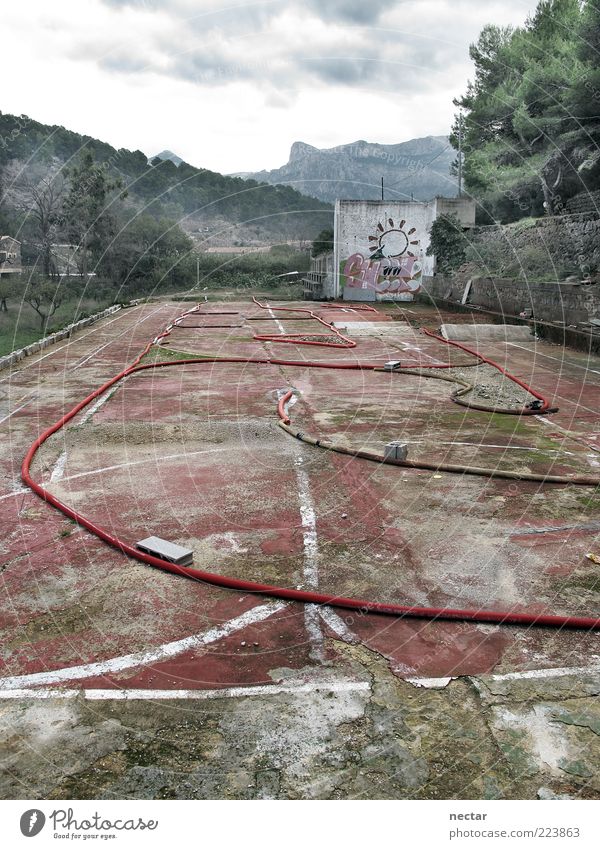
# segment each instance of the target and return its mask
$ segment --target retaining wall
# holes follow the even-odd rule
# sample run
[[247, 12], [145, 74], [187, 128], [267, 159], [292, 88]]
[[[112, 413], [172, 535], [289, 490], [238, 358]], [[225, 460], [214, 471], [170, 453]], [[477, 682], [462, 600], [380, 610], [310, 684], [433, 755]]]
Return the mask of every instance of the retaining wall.
[[115, 305], [101, 312], [69, 325], [61, 330], [31, 344], [10, 354], [0, 357], [0, 370], [7, 368], [22, 360], [27, 357], [37, 353], [46, 348], [66, 338], [70, 338], [73, 333], [90, 325], [103, 318], [113, 314], [121, 309], [121, 305]]
[[[592, 318], [600, 319], [600, 284], [540, 283], [527, 283], [518, 280], [486, 277], [473, 279], [467, 303], [509, 315], [517, 315], [525, 309], [530, 309], [538, 320], [553, 322], [562, 322], [566, 325], [573, 325], [588, 321]], [[436, 300], [461, 301], [465, 287], [466, 279], [437, 276], [423, 278], [423, 292]]]

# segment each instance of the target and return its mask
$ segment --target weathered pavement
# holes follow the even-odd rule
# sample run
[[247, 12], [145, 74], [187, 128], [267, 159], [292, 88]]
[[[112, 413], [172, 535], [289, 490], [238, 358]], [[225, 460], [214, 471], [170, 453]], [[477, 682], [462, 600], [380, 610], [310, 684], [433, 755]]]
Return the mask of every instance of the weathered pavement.
[[[144, 344], [185, 306], [156, 303], [124, 312], [0, 376], [2, 568], [2, 797], [107, 798], [520, 798], [599, 797], [600, 657], [597, 634], [369, 617], [274, 602], [186, 582], [129, 561], [65, 519], [20, 485], [18, 471], [23, 455], [37, 434], [103, 381], [132, 361]], [[450, 403], [448, 384], [424, 378], [271, 366], [229, 365], [186, 366], [131, 377], [46, 444], [32, 471], [65, 501], [132, 542], [152, 532], [194, 548], [197, 566], [241, 577], [403, 603], [594, 614], [600, 612], [598, 569], [584, 554], [600, 547], [600, 500], [594, 491], [388, 468], [298, 445], [275, 426], [278, 394], [296, 388], [292, 419], [308, 432], [378, 449], [393, 438], [411, 443], [411, 456], [537, 471], [597, 473], [600, 468], [600, 360], [533, 341], [528, 346], [496, 342], [484, 351], [549, 395], [562, 410], [554, 417], [527, 420], [467, 411]], [[323, 310], [359, 343], [351, 352], [252, 341], [253, 332], [278, 333], [276, 321], [246, 321], [258, 308], [245, 304], [207, 305], [206, 310], [238, 310], [238, 316], [212, 316], [170, 335], [168, 350], [202, 354], [328, 360], [447, 359], [447, 349], [415, 332], [410, 323], [441, 323], [426, 307], [384, 308], [371, 328], [349, 311]], [[309, 332], [309, 324], [280, 315], [280, 333]], [[482, 371], [483, 392], [513, 392]]]

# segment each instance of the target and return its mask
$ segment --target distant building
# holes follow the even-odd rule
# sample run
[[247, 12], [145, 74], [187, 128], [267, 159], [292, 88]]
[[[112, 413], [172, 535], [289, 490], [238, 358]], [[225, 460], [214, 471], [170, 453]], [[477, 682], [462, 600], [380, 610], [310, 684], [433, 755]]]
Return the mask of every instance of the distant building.
[[420, 290], [422, 277], [433, 275], [435, 268], [435, 257], [425, 255], [430, 239], [429, 234], [433, 221], [443, 214], [455, 214], [466, 229], [475, 225], [475, 201], [468, 197], [438, 197], [429, 202], [399, 201], [337, 200], [335, 206], [334, 230], [333, 283], [331, 297], [370, 301], [386, 299], [409, 300]]
[[[79, 247], [71, 244], [53, 244], [51, 248], [51, 267], [54, 274], [60, 277], [69, 277], [82, 276], [80, 269], [81, 256]], [[92, 273], [88, 272], [88, 276], [96, 276]]]
[[311, 263], [310, 270], [305, 275], [303, 279], [303, 297], [307, 300], [313, 300], [330, 299], [334, 297], [334, 275], [333, 252], [328, 252], [315, 257], [311, 257]]
[[21, 243], [17, 240], [10, 236], [0, 236], [0, 277], [10, 274], [20, 274], [22, 271], [21, 248]]

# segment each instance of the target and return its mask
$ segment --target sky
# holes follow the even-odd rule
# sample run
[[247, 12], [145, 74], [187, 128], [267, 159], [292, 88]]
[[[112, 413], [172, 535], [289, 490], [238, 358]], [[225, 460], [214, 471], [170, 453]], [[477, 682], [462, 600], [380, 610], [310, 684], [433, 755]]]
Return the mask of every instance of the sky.
[[322, 148], [363, 140], [388, 144], [423, 136], [448, 134], [454, 112], [452, 99], [463, 93], [473, 70], [467, 50], [486, 23], [521, 25], [537, 0], [270, 0], [237, 4], [216, 0], [33, 0], [3, 5], [0, 62], [0, 110], [87, 134], [119, 147], [143, 150], [148, 156], [168, 148], [192, 164], [225, 173], [276, 168], [287, 162], [290, 146], [297, 139]]

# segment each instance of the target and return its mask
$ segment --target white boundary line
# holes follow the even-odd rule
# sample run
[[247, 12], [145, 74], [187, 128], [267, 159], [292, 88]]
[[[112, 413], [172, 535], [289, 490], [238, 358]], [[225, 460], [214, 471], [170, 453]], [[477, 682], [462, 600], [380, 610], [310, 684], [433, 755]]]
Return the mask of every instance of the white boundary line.
[[564, 667], [540, 669], [509, 673], [477, 676], [468, 676], [472, 678], [476, 677], [483, 680], [497, 681], [526, 680], [555, 678], [570, 675], [593, 674], [600, 674], [600, 664], [596, 664], [585, 667]]
[[5, 422], [18, 412], [33, 402], [36, 398], [32, 398], [13, 410], [2, 418], [0, 421], [0, 425]]
[[[47, 353], [37, 359], [33, 359], [34, 355], [27, 357], [24, 366], [22, 361], [13, 365], [15, 366], [7, 377], [0, 379], [0, 383], [9, 382], [22, 372], [75, 343], [81, 341], [94, 333], [107, 327], [132, 311], [129, 309], [125, 310], [121, 310], [116, 317], [105, 323], [101, 323], [101, 319], [93, 329], [81, 335], [77, 335], [70, 339], [66, 344], [51, 350]], [[132, 331], [135, 327], [154, 315], [168, 304], [164, 304], [135, 323], [134, 327], [130, 327], [125, 331], [114, 338], [111, 342]], [[81, 363], [72, 366], [71, 368], [78, 368]], [[135, 307], [132, 309], [137, 309], [140, 307]]]
[[180, 654], [191, 649], [199, 648], [218, 641], [252, 624], [265, 620], [288, 605], [284, 602], [271, 602], [252, 609], [229, 621], [206, 632], [190, 636], [173, 642], [167, 643], [145, 652], [139, 652], [102, 661], [44, 672], [0, 678], [0, 690], [17, 690], [25, 687], [70, 681], [105, 675], [155, 663]]
[[565, 358], [561, 359], [538, 351], [536, 347], [528, 348], [513, 342], [505, 342], [506, 345], [519, 348], [528, 352], [535, 357], [542, 357], [553, 360], [560, 363], [564, 366], [570, 366], [581, 369], [585, 371], [600, 375], [600, 371], [588, 367], [571, 361], [571, 360]]
[[[297, 481], [302, 527], [304, 558], [303, 556], [303, 569], [304, 587], [316, 591], [319, 582], [318, 559], [318, 542], [316, 526], [316, 513], [310, 490], [309, 478], [307, 472], [302, 468], [303, 458], [300, 448], [294, 444], [294, 468]], [[307, 633], [312, 644], [311, 655], [315, 660], [324, 661], [324, 640], [320, 622], [320, 606], [312, 604], [304, 604], [304, 620]]]
[[78, 473], [62, 478], [62, 483], [77, 479], [133, 466], [142, 465], [150, 463], [157, 463], [164, 460], [175, 459], [207, 454], [220, 453], [231, 450], [228, 448], [215, 448], [213, 449], [208, 449], [191, 452], [184, 452], [172, 455], [156, 456], [141, 460], [133, 460], [128, 462], [100, 468]]
[[269, 306], [268, 311], [271, 317], [274, 319], [277, 326], [279, 330], [281, 335], [285, 335], [285, 331], [280, 321], [275, 315], [271, 307], [270, 308]]
[[74, 699], [83, 696], [84, 699], [97, 701], [172, 700], [182, 699], [191, 700], [212, 700], [234, 698], [274, 696], [281, 694], [299, 695], [321, 691], [329, 693], [366, 692], [370, 690], [370, 684], [365, 681], [354, 681], [346, 680], [330, 682], [318, 681], [310, 682], [247, 686], [208, 690], [202, 690], [102, 689], [64, 689], [56, 688], [34, 689], [0, 690], [0, 700], [32, 699], [37, 700], [60, 699]]

